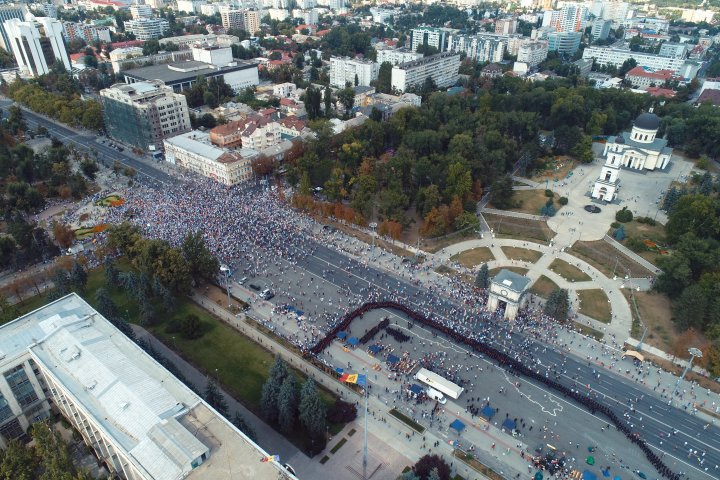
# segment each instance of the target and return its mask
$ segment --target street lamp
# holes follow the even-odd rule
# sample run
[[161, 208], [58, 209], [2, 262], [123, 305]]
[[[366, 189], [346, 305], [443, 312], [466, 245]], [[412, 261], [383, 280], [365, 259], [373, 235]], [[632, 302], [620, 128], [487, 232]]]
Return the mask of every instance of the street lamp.
[[682, 374], [678, 379], [672, 394], [669, 404], [671, 404], [679, 387], [680, 382], [683, 380], [687, 372], [691, 369], [694, 358], [702, 358], [703, 355], [701, 350], [694, 347], [688, 348], [688, 353], [692, 356], [688, 364], [684, 370]]

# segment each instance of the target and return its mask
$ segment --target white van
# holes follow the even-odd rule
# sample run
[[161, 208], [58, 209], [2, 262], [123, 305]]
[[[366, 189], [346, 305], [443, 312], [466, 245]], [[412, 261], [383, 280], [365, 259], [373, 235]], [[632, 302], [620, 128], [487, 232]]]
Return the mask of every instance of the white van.
[[430, 399], [432, 399], [436, 400], [441, 404], [446, 404], [447, 400], [442, 393], [430, 387], [426, 388], [426, 393]]

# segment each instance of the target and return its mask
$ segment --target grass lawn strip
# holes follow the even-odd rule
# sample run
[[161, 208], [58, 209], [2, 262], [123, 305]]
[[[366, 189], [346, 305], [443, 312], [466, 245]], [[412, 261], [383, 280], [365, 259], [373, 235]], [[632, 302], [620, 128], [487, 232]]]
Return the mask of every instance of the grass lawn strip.
[[323, 465], [328, 461], [330, 457], [326, 455], [324, 455], [320, 461], [320, 464], [324, 464]]
[[501, 248], [504, 253], [508, 259], [521, 261], [525, 261], [531, 263], [536, 263], [543, 255], [540, 251], [517, 247], [503, 246]]
[[599, 331], [594, 329], [593, 328], [578, 322], [574, 322], [575, 329], [580, 333], [587, 336], [591, 337], [598, 341], [602, 340], [604, 336], [604, 332]]
[[453, 456], [459, 459], [481, 474], [485, 477], [492, 480], [504, 480], [504, 477], [499, 474], [493, 470], [489, 467], [483, 464], [479, 461], [472, 455], [459, 450], [453, 450]]
[[550, 264], [549, 269], [562, 277], [566, 280], [572, 282], [583, 282], [592, 280], [592, 278], [580, 269], [563, 260], [558, 258], [556, 259]]
[[472, 249], [466, 250], [452, 256], [451, 260], [460, 264], [467, 268], [471, 268], [495, 259], [489, 247], [478, 247]]
[[624, 276], [628, 274], [632, 277], [646, 277], [654, 274], [616, 249], [611, 245], [603, 240], [596, 241], [578, 241], [567, 251], [590, 264], [610, 278], [613, 277], [613, 273], [619, 277]]
[[425, 427], [424, 427], [410, 418], [394, 408], [388, 412], [393, 416], [407, 425], [411, 428], [419, 433], [423, 433], [425, 431]]
[[342, 438], [330, 451], [330, 453], [335, 454], [347, 441], [347, 439], [346, 438]]
[[559, 286], [547, 277], [542, 274], [534, 283], [530, 289], [532, 293], [541, 297], [546, 298], [550, 295], [551, 291], [552, 292]]
[[[648, 327], [648, 331], [645, 340], [646, 343], [667, 352], [672, 351], [677, 341], [680, 334], [676, 329], [672, 320], [671, 303], [667, 296], [658, 293], [650, 292], [639, 292], [628, 289], [620, 289], [626, 298], [631, 306], [633, 317], [637, 317], [632, 303], [631, 296], [634, 297], [640, 314], [642, 323]], [[642, 334], [643, 329], [638, 322], [634, 322], [635, 330], [632, 337], [639, 339]]]
[[[545, 196], [545, 189], [540, 189], [536, 190], [518, 190], [514, 191], [512, 200], [515, 206], [507, 210], [534, 215], [540, 215], [540, 211], [549, 199], [549, 197]], [[559, 198], [559, 194], [554, 194], [553, 199], [556, 203]], [[496, 208], [490, 203], [489, 208]], [[558, 204], [556, 208], [560, 208]]]
[[545, 222], [541, 221], [524, 219], [486, 213], [482, 214], [488, 224], [499, 238], [511, 238], [529, 241], [546, 245], [549, 243], [549, 239], [555, 235]]
[[588, 290], [578, 290], [577, 294], [579, 298], [581, 307], [580, 308], [579, 313], [604, 323], [610, 323], [612, 317], [611, 306], [608, 298], [604, 291], [600, 289], [592, 289]]

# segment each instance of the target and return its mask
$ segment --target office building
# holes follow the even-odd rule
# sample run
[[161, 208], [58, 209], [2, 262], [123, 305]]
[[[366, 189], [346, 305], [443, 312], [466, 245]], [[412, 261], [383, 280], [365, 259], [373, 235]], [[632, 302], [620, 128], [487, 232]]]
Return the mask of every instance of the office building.
[[48, 73], [56, 61], [60, 61], [69, 72], [71, 68], [70, 61], [65, 46], [62, 34], [63, 30], [61, 21], [46, 17], [36, 17], [34, 21], [23, 21], [13, 18], [4, 23], [5, 30], [15, 58], [22, 74], [35, 77]]
[[689, 46], [684, 43], [678, 43], [664, 42], [661, 46], [658, 54], [661, 56], [684, 59], [688, 57], [689, 51]]
[[495, 33], [497, 34], [508, 35], [516, 33], [517, 29], [517, 18], [506, 18], [497, 20], [495, 24]]
[[163, 143], [166, 161], [192, 171], [228, 186], [234, 185], [249, 180], [252, 176], [251, 162], [258, 155], [257, 151], [246, 148], [230, 150], [213, 145], [210, 140], [210, 133], [196, 130], [165, 139]]
[[220, 7], [220, 10], [222, 26], [226, 29], [237, 29], [244, 30], [253, 36], [260, 28], [260, 19], [259, 12], [254, 10], [233, 10], [226, 7]]
[[548, 52], [548, 41], [544, 40], [527, 40], [522, 42], [521, 42], [518, 50], [517, 61], [518, 62], [527, 64], [531, 68], [536, 66], [543, 62], [547, 58]]
[[625, 79], [630, 83], [632, 87], [646, 90], [650, 87], [660, 87], [664, 86], [666, 81], [676, 81], [683, 82], [683, 78], [678, 76], [674, 70], [655, 70], [645, 67], [637, 66], [626, 73]]
[[134, 4], [130, 6], [130, 12], [133, 19], [149, 18], [153, 18], [153, 13], [152, 9], [149, 5], [139, 4]]
[[547, 35], [548, 45], [548, 51], [552, 52], [556, 52], [560, 55], [567, 56], [573, 56], [577, 51], [580, 45], [582, 34], [581, 32], [551, 32]]
[[598, 19], [608, 20], [612, 22], [617, 26], [621, 25], [622, 23], [627, 17], [629, 10], [629, 5], [627, 2], [619, 1], [609, 1], [606, 0], [593, 2], [592, 12]]
[[453, 34], [448, 36], [448, 51], [458, 53], [465, 53], [467, 57], [478, 62], [500, 62], [503, 60], [508, 38], [497, 35], [484, 34], [470, 35], [461, 35]]
[[422, 26], [424, 27], [418, 27], [411, 30], [411, 50], [415, 53], [420, 45], [427, 45], [436, 48], [438, 52], [444, 52], [446, 49], [446, 31], [438, 28]]
[[423, 54], [402, 48], [394, 48], [388, 47], [381, 43], [378, 43], [375, 48], [377, 56], [376, 60], [378, 64], [388, 62], [394, 65], [411, 61], [416, 60], [423, 57]]
[[346, 57], [330, 57], [330, 85], [339, 88], [343, 88], [347, 85], [356, 86], [369, 86], [371, 82], [377, 78], [379, 70], [379, 64], [372, 61], [363, 59]]
[[169, 29], [169, 23], [166, 19], [160, 18], [139, 18], [131, 20], [125, 22], [125, 29], [126, 31], [134, 34], [137, 40], [144, 40], [156, 39], [165, 34]]
[[660, 34], [661, 33], [668, 33], [669, 29], [670, 21], [662, 18], [648, 17], [632, 17], [634, 18], [625, 19], [622, 23], [623, 28], [626, 30], [635, 30], [644, 31], [648, 33]]
[[8, 20], [15, 19], [22, 21], [24, 20], [26, 11], [24, 5], [2, 5], [0, 8], [0, 35], [3, 48], [10, 53], [12, 50], [4, 23]]
[[597, 19], [593, 21], [591, 31], [591, 37], [593, 41], [604, 40], [608, 38], [611, 29], [612, 21], [610, 20], [601, 19]]
[[240, 43], [239, 37], [231, 35], [201, 34], [192, 34], [173, 37], [167, 37], [159, 40], [160, 45], [175, 44], [181, 49], [186, 49], [196, 44], [216, 44], [225, 47]]
[[137, 147], [143, 150], [162, 149], [162, 139], [190, 130], [190, 121], [186, 98], [184, 95], [173, 92], [172, 88], [157, 80], [128, 84], [116, 84], [109, 88], [101, 90], [100, 94], [104, 108], [105, 124], [110, 136], [120, 141]]
[[450, 52], [446, 52], [425, 57], [421, 59], [404, 63], [394, 66], [392, 70], [391, 81], [392, 88], [400, 92], [404, 92], [408, 89], [421, 86], [425, 82], [427, 78], [431, 78], [438, 88], [445, 88], [450, 87], [456, 84], [459, 78], [460, 54]]
[[583, 59], [594, 59], [597, 65], [613, 65], [619, 68], [627, 59], [634, 58], [638, 66], [647, 67], [657, 70], [672, 70], [677, 71], [681, 70], [686, 61], [682, 58], [665, 57], [653, 54], [640, 52], [635, 52], [625, 49], [609, 47], [600, 47], [590, 46], [583, 51]]
[[288, 480], [296, 478], [276, 462], [259, 462], [268, 454], [77, 295], [72, 293], [0, 327], [0, 366], [4, 375], [0, 379], [0, 442], [4, 448], [10, 440], [22, 438], [32, 423], [49, 417], [53, 411], [61, 414], [111, 472], [112, 476], [127, 480], [230, 480], [238, 477], [238, 470], [246, 478], [257, 480]]

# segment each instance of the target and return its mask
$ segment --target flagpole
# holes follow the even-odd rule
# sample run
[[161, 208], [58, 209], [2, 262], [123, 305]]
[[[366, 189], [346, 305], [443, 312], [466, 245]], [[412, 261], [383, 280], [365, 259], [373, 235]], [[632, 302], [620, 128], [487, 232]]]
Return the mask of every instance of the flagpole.
[[367, 439], [368, 431], [368, 396], [369, 382], [369, 378], [366, 378], [365, 393], [365, 408], [364, 431], [364, 444], [363, 467], [363, 480], [367, 480], [368, 448], [368, 443]]

